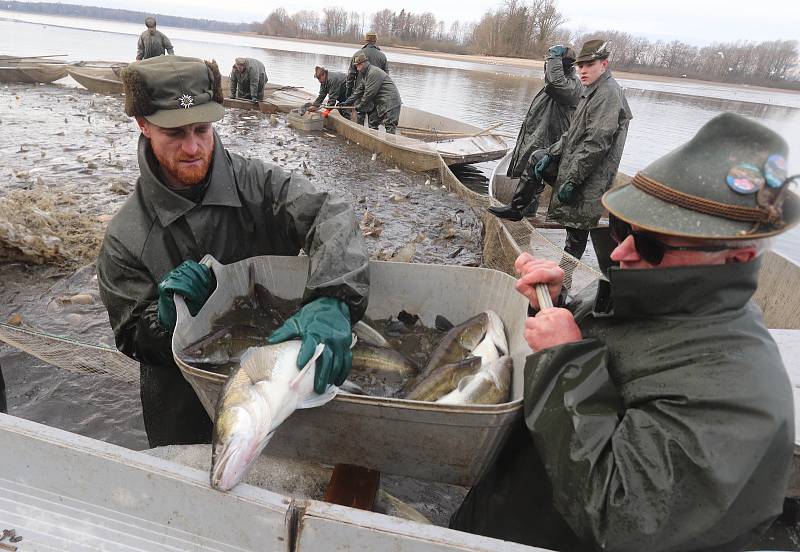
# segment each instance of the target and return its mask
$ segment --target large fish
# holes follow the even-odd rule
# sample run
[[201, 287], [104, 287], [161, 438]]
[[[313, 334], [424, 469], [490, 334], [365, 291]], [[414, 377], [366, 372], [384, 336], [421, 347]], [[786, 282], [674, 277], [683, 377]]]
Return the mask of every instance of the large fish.
[[464, 377], [455, 389], [437, 400], [436, 403], [453, 405], [466, 404], [496, 404], [507, 402], [510, 392], [513, 364], [510, 356], [504, 355], [488, 366], [483, 368], [475, 374]]
[[214, 488], [225, 491], [230, 489], [240, 481], [255, 458], [260, 454], [271, 438], [275, 430], [297, 409], [321, 406], [334, 398], [338, 389], [330, 385], [323, 394], [319, 395], [314, 391], [314, 368], [317, 357], [322, 353], [323, 345], [318, 346], [312, 359], [299, 372], [296, 363], [301, 345], [300, 340], [291, 340], [278, 344], [248, 349], [242, 356], [239, 366], [233, 371], [220, 395], [214, 426], [212, 455], [211, 484]]
[[455, 389], [464, 378], [477, 375], [480, 371], [487, 370], [503, 356], [508, 354], [508, 346], [502, 321], [494, 311], [487, 310], [454, 327], [448, 331], [432, 354], [422, 374], [409, 386], [411, 390], [404, 397], [411, 400], [437, 401]]
[[499, 316], [493, 311], [487, 310], [450, 329], [445, 335], [438, 346], [432, 353], [422, 373], [420, 381], [433, 372], [437, 367], [449, 364], [455, 364], [471, 356], [484, 356], [487, 363], [493, 362], [502, 354], [507, 354], [508, 347], [503, 324]]

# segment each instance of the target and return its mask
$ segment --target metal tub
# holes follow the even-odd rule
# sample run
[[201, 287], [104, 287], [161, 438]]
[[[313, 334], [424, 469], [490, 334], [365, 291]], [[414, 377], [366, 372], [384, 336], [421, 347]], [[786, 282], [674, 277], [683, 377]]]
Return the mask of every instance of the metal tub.
[[[278, 430], [264, 453], [276, 456], [297, 457], [328, 463], [352, 463], [389, 473], [461, 485], [473, 485], [491, 462], [514, 422], [518, 422], [522, 409], [522, 369], [529, 350], [523, 338], [527, 301], [513, 289], [514, 277], [489, 269], [371, 261], [371, 288], [367, 315], [374, 319], [388, 318], [403, 310], [418, 315], [424, 325], [432, 327], [438, 313], [457, 324], [486, 309], [494, 309], [503, 319], [514, 364], [512, 402], [497, 405], [453, 406], [399, 399], [359, 396], [342, 393], [324, 407], [296, 411]], [[172, 344], [174, 357], [184, 376], [194, 388], [209, 414], [213, 419], [219, 393], [227, 377], [189, 366], [180, 359], [178, 352], [209, 333], [213, 320], [231, 307], [234, 298], [248, 293], [248, 268], [252, 263], [256, 281], [281, 298], [298, 298], [302, 296], [308, 271], [308, 257], [262, 256], [223, 266], [208, 255], [204, 261], [211, 266], [219, 285], [196, 317], [191, 317], [181, 297], [176, 297], [177, 321]]]

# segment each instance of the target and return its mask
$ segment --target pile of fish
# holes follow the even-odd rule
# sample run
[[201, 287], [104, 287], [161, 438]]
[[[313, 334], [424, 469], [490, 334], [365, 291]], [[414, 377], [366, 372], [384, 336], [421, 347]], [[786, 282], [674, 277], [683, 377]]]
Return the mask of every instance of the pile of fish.
[[[322, 344], [318, 347], [312, 360], [298, 372], [296, 364], [301, 342], [292, 340], [280, 344], [248, 348], [241, 356], [220, 395], [214, 424], [211, 477], [212, 486], [220, 490], [229, 490], [239, 482], [270, 440], [277, 428], [297, 409], [321, 406], [334, 398], [339, 389], [330, 385], [323, 394], [315, 394], [313, 387], [315, 361], [322, 351]], [[502, 321], [494, 311], [485, 311], [448, 331], [431, 355], [422, 371], [410, 360], [392, 347], [381, 334], [362, 321], [354, 326], [353, 374], [366, 374], [405, 381], [405, 398], [412, 400], [433, 401], [444, 404], [489, 404], [505, 402], [509, 395], [512, 367]], [[358, 386], [346, 383], [342, 390], [363, 393]]]

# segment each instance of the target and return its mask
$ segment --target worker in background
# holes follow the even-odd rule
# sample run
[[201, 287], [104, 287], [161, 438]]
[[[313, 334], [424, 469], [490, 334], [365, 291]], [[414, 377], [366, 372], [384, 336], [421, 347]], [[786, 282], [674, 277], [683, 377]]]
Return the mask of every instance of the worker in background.
[[[555, 143], [569, 127], [573, 115], [580, 99], [583, 87], [576, 73], [573, 65], [576, 56], [574, 49], [556, 44], [549, 49], [544, 68], [544, 85], [537, 93], [531, 103], [518, 135], [506, 175], [512, 178], [520, 178], [528, 164], [534, 151], [543, 149]], [[521, 220], [523, 215], [535, 216], [539, 203], [539, 196], [544, 189], [544, 181], [551, 177], [551, 184], [555, 183], [551, 175], [545, 174], [543, 179], [531, 183], [524, 179], [520, 179], [512, 203], [506, 206], [488, 207], [489, 211], [499, 217], [514, 220]]]
[[377, 130], [382, 123], [387, 133], [395, 134], [401, 110], [401, 100], [399, 92], [389, 75], [378, 67], [372, 66], [364, 54], [359, 54], [355, 61], [359, 74], [357, 85], [352, 95], [341, 104], [347, 106], [354, 106], [357, 112], [366, 113], [368, 117], [369, 128]]
[[264, 88], [268, 80], [264, 64], [257, 59], [251, 58], [237, 57], [231, 71], [230, 78], [230, 97], [233, 99], [241, 99], [253, 102], [263, 101], [264, 97]]
[[346, 82], [347, 76], [344, 72], [330, 71], [322, 66], [316, 66], [314, 72], [314, 77], [319, 81], [320, 85], [319, 94], [312, 104], [307, 109], [310, 111], [317, 111], [327, 99], [327, 105], [335, 105], [346, 100]]
[[[616, 246], [610, 257], [620, 266], [609, 269], [607, 278], [566, 302], [563, 286], [564, 271], [556, 263], [523, 253], [514, 264], [520, 276], [515, 288], [530, 300], [523, 336], [534, 353], [526, 358], [523, 377], [524, 416], [485, 475], [471, 491], [450, 524], [454, 528], [552, 550], [588, 551], [742, 551], [780, 515], [792, 466], [795, 419], [791, 384], [776, 346], [753, 299], [763, 252], [769, 248], [770, 237], [784, 232], [800, 219], [800, 198], [787, 189], [794, 177], [786, 177], [788, 146], [782, 138], [765, 127], [735, 114], [723, 114], [710, 121], [687, 143], [641, 170], [629, 184], [607, 191], [602, 198]], [[555, 307], [540, 310], [535, 285], [546, 284]]]
[[170, 55], [174, 55], [174, 50], [171, 42], [167, 36], [156, 29], [156, 19], [151, 16], [145, 17], [145, 24], [147, 28], [140, 36], [138, 42], [136, 60], [138, 61], [164, 55], [166, 51]]
[[[141, 364], [140, 385], [144, 421], [150, 446], [210, 442], [212, 423], [198, 398], [174, 362], [170, 343], [176, 322], [175, 292], [185, 298], [190, 314], [195, 315], [218, 284], [209, 268], [198, 262], [208, 253], [226, 264], [261, 255], [297, 255], [302, 250], [311, 258], [302, 307], [285, 323], [304, 344], [304, 350], [312, 354], [316, 344], [326, 345], [316, 365], [315, 389], [321, 393], [328, 384], [342, 384], [351, 367], [351, 327], [366, 310], [369, 282], [368, 254], [352, 208], [338, 195], [316, 190], [302, 175], [288, 173], [275, 165], [243, 157], [225, 149], [212, 124], [223, 117], [221, 78], [216, 63], [176, 56], [133, 63], [122, 71], [126, 113], [135, 119], [141, 131], [138, 146], [139, 177], [134, 191], [108, 225], [96, 265], [100, 296], [107, 309], [118, 349]], [[301, 352], [297, 362], [308, 362]]]
[[[377, 45], [377, 34], [372, 31], [365, 33], [364, 42], [364, 46], [353, 54], [348, 70], [346, 92], [346, 97], [350, 97], [354, 92], [359, 78], [361, 74], [356, 67], [356, 58], [363, 54], [370, 63], [370, 64], [379, 68], [386, 73], [389, 73], [387, 58]], [[356, 119], [359, 124], [363, 124], [367, 113], [356, 111]]]

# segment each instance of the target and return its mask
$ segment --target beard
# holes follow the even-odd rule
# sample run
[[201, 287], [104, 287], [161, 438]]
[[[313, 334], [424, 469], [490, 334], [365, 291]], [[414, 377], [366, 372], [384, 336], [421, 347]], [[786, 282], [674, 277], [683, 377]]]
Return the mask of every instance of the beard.
[[[210, 151], [199, 150], [195, 156], [188, 156], [181, 153], [175, 157], [171, 157], [153, 148], [153, 151], [163, 171], [169, 174], [173, 180], [184, 186], [189, 187], [199, 184], [205, 180], [210, 166], [213, 154], [213, 145]], [[195, 161], [200, 159], [201, 163], [195, 166], [186, 166], [181, 162], [191, 161]]]

